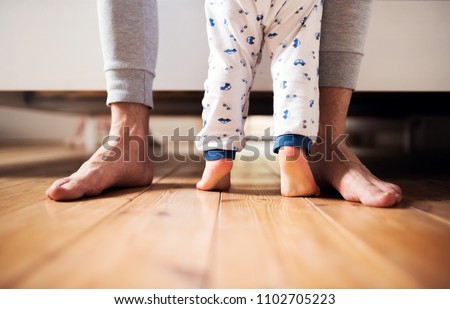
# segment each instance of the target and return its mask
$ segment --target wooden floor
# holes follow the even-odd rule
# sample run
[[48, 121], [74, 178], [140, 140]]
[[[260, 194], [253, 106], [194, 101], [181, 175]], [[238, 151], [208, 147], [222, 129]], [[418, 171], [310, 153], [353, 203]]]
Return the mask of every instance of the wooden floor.
[[51, 182], [76, 170], [85, 158], [83, 154], [59, 147], [1, 147], [0, 152], [0, 288], [450, 288], [450, 179], [412, 178], [394, 179], [404, 189], [405, 201], [396, 208], [382, 209], [367, 207], [343, 201], [336, 193], [326, 193], [318, 198], [282, 198], [279, 193], [279, 179], [276, 165], [266, 160], [251, 162], [236, 162], [232, 177], [233, 187], [229, 192], [203, 192], [193, 189], [201, 174], [203, 163], [187, 163], [161, 162], [156, 164], [156, 178], [151, 187], [110, 190], [100, 197], [60, 203], [47, 199], [43, 193]]

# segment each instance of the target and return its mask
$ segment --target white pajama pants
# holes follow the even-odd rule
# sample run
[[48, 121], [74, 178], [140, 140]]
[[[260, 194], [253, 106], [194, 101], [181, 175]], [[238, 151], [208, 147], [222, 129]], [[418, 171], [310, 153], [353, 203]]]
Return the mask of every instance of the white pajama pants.
[[318, 131], [319, 107], [318, 75], [320, 35], [323, 0], [206, 0], [205, 5], [210, 53], [208, 77], [205, 83], [205, 93], [203, 101], [203, 128], [198, 135], [197, 148], [206, 152], [212, 150], [240, 151], [245, 145], [244, 123], [247, 117], [250, 91], [255, 77], [255, 71], [261, 59], [262, 49], [265, 43], [271, 59], [271, 72], [273, 80], [274, 104], [274, 134], [277, 138], [274, 151], [278, 152], [279, 147], [288, 145], [308, 148], [310, 143], [314, 141]]

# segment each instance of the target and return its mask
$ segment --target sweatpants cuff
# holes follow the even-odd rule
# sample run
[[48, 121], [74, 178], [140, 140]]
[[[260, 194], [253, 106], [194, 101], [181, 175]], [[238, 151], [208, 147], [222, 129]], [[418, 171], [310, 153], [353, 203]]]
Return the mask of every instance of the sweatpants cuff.
[[153, 109], [153, 97], [152, 92], [154, 75], [150, 72], [145, 70], [129, 69], [115, 69], [105, 71], [107, 86], [107, 93], [108, 91], [107, 103], [108, 107], [112, 103], [122, 102], [143, 104]]
[[285, 134], [287, 135], [283, 135], [277, 136], [275, 141], [274, 148], [274, 153], [278, 154], [280, 148], [284, 146], [288, 146], [299, 147], [305, 150], [308, 155], [310, 153], [310, 149], [312, 142], [312, 140], [306, 136], [294, 134]]
[[230, 150], [226, 150], [214, 149], [212, 150], [204, 151], [204, 157], [206, 161], [214, 161], [222, 159], [230, 159], [234, 160], [236, 155], [236, 151]]

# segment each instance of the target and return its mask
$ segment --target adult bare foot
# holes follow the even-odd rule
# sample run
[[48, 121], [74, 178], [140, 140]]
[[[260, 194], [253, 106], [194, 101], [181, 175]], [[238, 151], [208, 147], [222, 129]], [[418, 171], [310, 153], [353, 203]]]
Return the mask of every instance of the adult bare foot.
[[152, 163], [147, 155], [148, 147], [147, 135], [148, 131], [149, 109], [144, 105], [132, 103], [113, 103], [111, 107], [112, 118], [110, 134], [111, 140], [96, 151], [89, 160], [82, 165], [77, 172], [68, 177], [57, 180], [47, 189], [46, 194], [49, 198], [57, 201], [78, 199], [83, 196], [93, 196], [98, 195], [106, 189], [112, 187], [137, 187], [151, 184], [153, 177]]
[[234, 162], [230, 159], [219, 159], [221, 160], [210, 161], [206, 161], [206, 163], [202, 178], [196, 185], [197, 189], [201, 190], [210, 191], [225, 191], [229, 189], [231, 185], [230, 178], [230, 173]]
[[[345, 134], [346, 128], [345, 129], [348, 109], [353, 92], [352, 89], [331, 87], [320, 87], [320, 109], [319, 136], [318, 141], [323, 141], [312, 146], [311, 154], [322, 154], [326, 156], [316, 161], [317, 157], [310, 160], [310, 164], [314, 177], [320, 186], [330, 186], [336, 189], [346, 200], [360, 203], [371, 206], [385, 207], [389, 207], [394, 205], [402, 200], [402, 194], [401, 189], [397, 185], [382, 181], [373, 175], [361, 162], [343, 141], [337, 145], [333, 142], [339, 141], [339, 136]], [[334, 151], [339, 156], [333, 156], [329, 155]]]
[[315, 181], [302, 148], [297, 147], [285, 146], [279, 150], [278, 156], [278, 160], [280, 168], [281, 194], [288, 197], [305, 196], [312, 196], [320, 194], [320, 190]]
[[[320, 186], [331, 186], [339, 192], [346, 201], [359, 202], [368, 206], [389, 207], [399, 203], [402, 199], [402, 192], [400, 186], [380, 180], [369, 171], [349, 148], [345, 145], [340, 145], [336, 151], [340, 151], [347, 159], [342, 160], [342, 157], [334, 156], [329, 160], [322, 159], [315, 162], [310, 162], [311, 169], [316, 180]], [[317, 149], [313, 151], [321, 151]]]

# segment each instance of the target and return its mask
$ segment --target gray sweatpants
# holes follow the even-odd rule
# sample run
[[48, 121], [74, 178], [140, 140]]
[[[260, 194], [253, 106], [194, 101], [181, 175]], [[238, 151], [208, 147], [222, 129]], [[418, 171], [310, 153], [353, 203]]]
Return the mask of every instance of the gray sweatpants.
[[[97, 0], [100, 34], [103, 54], [108, 96], [107, 103], [122, 102], [138, 103], [153, 107], [152, 88], [156, 64], [158, 45], [158, 28], [156, 0]], [[362, 59], [372, 0], [329, 0], [325, 1], [323, 14], [320, 53], [320, 78], [319, 83], [321, 87], [338, 87], [355, 89], [360, 65]]]
[[138, 103], [153, 107], [152, 89], [158, 50], [158, 25], [156, 0], [97, 0], [99, 25], [108, 95], [107, 104], [118, 102]]

